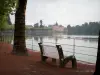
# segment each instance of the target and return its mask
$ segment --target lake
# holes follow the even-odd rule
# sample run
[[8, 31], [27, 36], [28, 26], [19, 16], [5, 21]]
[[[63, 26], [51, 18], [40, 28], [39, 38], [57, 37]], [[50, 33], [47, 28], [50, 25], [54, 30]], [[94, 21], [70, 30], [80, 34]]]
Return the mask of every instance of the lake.
[[28, 36], [26, 39], [26, 47], [35, 51], [40, 51], [38, 44], [39, 42], [43, 42], [42, 43], [47, 45], [51, 45], [55, 46], [56, 44], [60, 44], [62, 47], [64, 54], [69, 55], [70, 55], [74, 54], [77, 60], [80, 60], [80, 62], [86, 61], [84, 62], [87, 63], [85, 62], [90, 63], [94, 63], [92, 64], [96, 63], [97, 50], [98, 42], [98, 36], [92, 36], [84, 35], [86, 36], [82, 35], [84, 36], [80, 35], [82, 36], [76, 35], [78, 36], [74, 35], [55, 35], [51, 36]]

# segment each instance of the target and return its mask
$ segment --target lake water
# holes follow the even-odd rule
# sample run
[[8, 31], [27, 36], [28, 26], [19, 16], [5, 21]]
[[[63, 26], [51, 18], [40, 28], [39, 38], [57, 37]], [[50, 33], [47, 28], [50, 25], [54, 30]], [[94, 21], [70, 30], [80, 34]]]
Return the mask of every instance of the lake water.
[[[91, 63], [95, 63], [96, 61], [97, 52], [98, 40], [98, 36], [82, 36], [68, 35], [59, 35], [55, 36], [56, 35], [52, 36], [33, 36], [27, 37], [26, 42], [26, 47], [35, 51], [40, 51], [38, 44], [39, 42], [43, 42], [42, 43], [47, 45], [51, 45], [55, 46], [56, 44], [60, 44], [62, 47], [63, 51], [65, 55], [72, 55], [73, 53], [74, 52], [75, 52], [75, 56], [77, 60], [79, 60]], [[73, 46], [74, 45], [76, 46]]]

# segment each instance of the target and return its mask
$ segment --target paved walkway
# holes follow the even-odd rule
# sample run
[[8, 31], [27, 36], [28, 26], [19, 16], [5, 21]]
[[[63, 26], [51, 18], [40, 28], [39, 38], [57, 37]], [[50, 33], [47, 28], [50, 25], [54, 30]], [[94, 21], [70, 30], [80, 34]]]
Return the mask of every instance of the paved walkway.
[[19, 56], [13, 55], [11, 54], [12, 48], [13, 47], [9, 44], [4, 43], [0, 43], [0, 75], [93, 75], [94, 67], [95, 66], [91, 66], [84, 64], [82, 64], [78, 63], [78, 68], [76, 69], [72, 69], [71, 67], [71, 63], [67, 64], [65, 68], [59, 68], [57, 64], [56, 66], [56, 64], [51, 62], [51, 59], [48, 60], [47, 63], [43, 64], [40, 60], [40, 53], [38, 52], [33, 52], [30, 50], [28, 50], [29, 56]]

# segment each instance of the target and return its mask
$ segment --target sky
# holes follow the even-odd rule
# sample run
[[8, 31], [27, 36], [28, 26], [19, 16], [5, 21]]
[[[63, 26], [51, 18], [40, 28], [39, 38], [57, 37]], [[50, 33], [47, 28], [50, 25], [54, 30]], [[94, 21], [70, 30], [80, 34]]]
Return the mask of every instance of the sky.
[[[26, 16], [26, 25], [33, 25], [38, 22], [38, 24], [40, 20], [43, 20], [43, 24], [47, 26], [47, 25], [54, 24], [55, 24], [57, 21], [59, 25], [60, 24], [66, 27], [69, 23], [72, 26], [76, 25], [80, 25], [84, 23], [85, 22], [89, 22], [100, 21], [100, 0], [27, 0]], [[11, 16], [11, 20], [14, 24], [14, 16], [15, 15]]]

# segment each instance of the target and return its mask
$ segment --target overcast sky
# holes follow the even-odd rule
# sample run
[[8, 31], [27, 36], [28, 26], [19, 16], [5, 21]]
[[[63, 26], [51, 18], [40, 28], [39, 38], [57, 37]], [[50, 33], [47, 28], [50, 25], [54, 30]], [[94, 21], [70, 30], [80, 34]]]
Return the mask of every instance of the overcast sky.
[[[100, 21], [100, 0], [28, 0], [27, 4], [26, 17], [26, 24], [30, 25], [34, 25], [32, 24], [39, 22], [40, 19], [42, 19], [44, 24], [46, 25], [50, 24], [54, 24], [57, 20], [58, 24], [62, 24], [63, 26], [67, 26], [69, 24], [73, 26], [74, 25], [79, 25], [85, 22], [96, 21]], [[14, 17], [13, 16], [11, 17], [12, 21], [14, 21]]]

